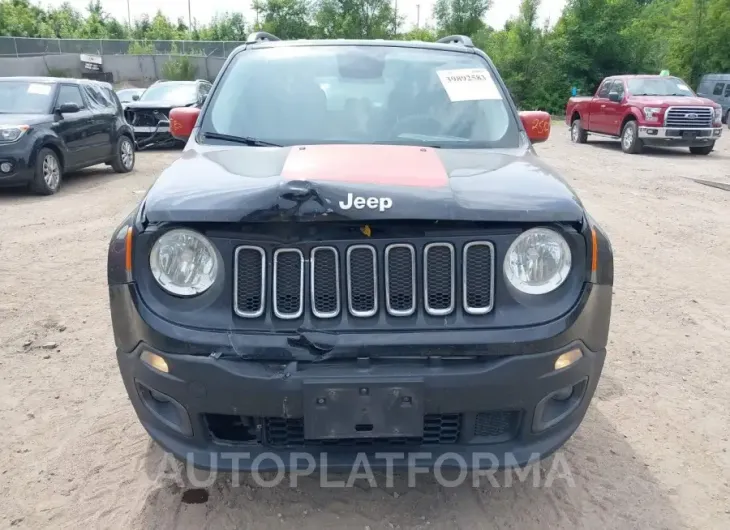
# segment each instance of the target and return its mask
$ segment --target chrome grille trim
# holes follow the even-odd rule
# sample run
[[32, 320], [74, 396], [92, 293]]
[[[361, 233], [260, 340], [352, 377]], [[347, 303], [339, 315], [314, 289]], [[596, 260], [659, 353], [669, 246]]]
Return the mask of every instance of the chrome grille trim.
[[[696, 107], [674, 106], [667, 109], [664, 120], [664, 126], [670, 128], [712, 128], [714, 121], [714, 108], [710, 107]], [[697, 117], [690, 118], [686, 117], [687, 114], [693, 114]]]
[[[386, 309], [388, 313], [394, 316], [410, 316], [415, 312], [416, 308], [417, 289], [416, 284], [416, 266], [415, 249], [412, 245], [399, 243], [388, 245], [385, 250], [384, 259], [385, 283], [385, 297]], [[399, 248], [405, 248], [409, 250], [411, 258], [411, 291], [412, 303], [410, 308], [406, 310], [401, 310], [393, 309], [391, 305], [390, 288], [390, 251]]]
[[[297, 249], [286, 248], [275, 250], [273, 257], [273, 270], [272, 289], [273, 309], [274, 313], [278, 318], [285, 319], [295, 319], [300, 317], [303, 313], [304, 299], [304, 260], [303, 253]], [[278, 305], [278, 293], [277, 289], [278, 267], [279, 256], [286, 253], [293, 253], [298, 255], [300, 260], [299, 281], [299, 305], [297, 311], [293, 313], [285, 313], [280, 311]]]
[[[255, 246], [244, 245], [236, 248], [234, 256], [234, 265], [235, 269], [234, 280], [234, 310], [237, 315], [246, 318], [257, 318], [264, 314], [266, 302], [266, 255], [263, 249]], [[261, 303], [259, 309], [254, 312], [240, 311], [239, 306], [238, 294], [239, 292], [238, 286], [239, 266], [239, 253], [244, 250], [252, 250], [259, 253], [261, 257], [261, 270], [260, 295]]]
[[[353, 316], [358, 317], [365, 318], [374, 316], [378, 310], [378, 296], [377, 273], [377, 256], [375, 248], [369, 245], [352, 245], [347, 250], [346, 255], [347, 277], [347, 288], [348, 292], [347, 297], [349, 311]], [[351, 257], [354, 250], [365, 249], [371, 252], [373, 264], [373, 277], [372, 281], [373, 291], [373, 309], [366, 311], [361, 311], [357, 310], [353, 307], [352, 284], [352, 268]]]
[[[495, 260], [495, 249], [493, 243], [486, 241], [476, 241], [465, 244], [462, 255], [462, 276], [463, 306], [466, 313], [473, 315], [481, 315], [488, 314], [494, 308]], [[490, 304], [485, 307], [470, 307], [468, 304], [468, 277], [469, 271], [467, 265], [468, 250], [476, 246], [485, 246], [489, 248], [491, 261], [490, 270], [490, 279], [489, 290]]]
[[[339, 254], [335, 247], [316, 247], [311, 250], [310, 259], [310, 294], [311, 298], [310, 302], [312, 313], [316, 318], [334, 318], [338, 316], [340, 312], [341, 302], [341, 298], [339, 260]], [[316, 255], [320, 252], [329, 252], [333, 253], [335, 266], [335, 293], [336, 301], [335, 305], [336, 309], [330, 312], [320, 312], [316, 306], [316, 298], [315, 281]]]
[[[423, 266], [424, 290], [424, 308], [429, 315], [436, 316], [444, 316], [453, 312], [455, 308], [455, 265], [454, 267], [455, 255], [454, 246], [449, 243], [443, 243], [439, 242], [429, 244], [424, 247]], [[449, 307], [441, 309], [437, 308], [432, 308], [429, 303], [429, 293], [428, 270], [429, 253], [432, 248], [445, 247], [449, 249], [450, 253], [450, 266], [451, 272], [450, 276], [451, 280], [450, 285], [450, 302]]]

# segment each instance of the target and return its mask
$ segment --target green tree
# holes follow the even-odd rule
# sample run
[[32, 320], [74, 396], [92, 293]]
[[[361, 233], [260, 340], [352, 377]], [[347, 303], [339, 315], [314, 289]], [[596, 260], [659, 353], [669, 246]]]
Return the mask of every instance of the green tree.
[[491, 0], [437, 0], [434, 9], [434, 16], [439, 34], [444, 35], [460, 34], [467, 35], [474, 35], [485, 26], [483, 19], [491, 5]]
[[358, 39], [388, 38], [395, 33], [399, 24], [389, 0], [319, 0], [316, 5], [314, 18], [316, 26], [316, 36], [324, 38], [345, 38]]
[[313, 33], [310, 21], [310, 7], [307, 0], [255, 0], [252, 5], [259, 17], [258, 29], [271, 33], [282, 39], [300, 39], [310, 37]]

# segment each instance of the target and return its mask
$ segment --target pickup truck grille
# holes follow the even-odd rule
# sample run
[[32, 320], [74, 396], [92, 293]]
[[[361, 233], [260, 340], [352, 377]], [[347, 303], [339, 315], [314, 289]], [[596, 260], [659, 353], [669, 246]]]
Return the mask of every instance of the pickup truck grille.
[[272, 251], [258, 246], [240, 245], [235, 252], [234, 310], [238, 316], [245, 318], [259, 318], [269, 309], [275, 318], [289, 320], [301, 318], [306, 310], [316, 318], [327, 319], [338, 317], [345, 311], [355, 318], [369, 318], [384, 312], [393, 317], [409, 317], [420, 309], [432, 317], [453, 314], [460, 306], [466, 314], [479, 315], [488, 313], [493, 309], [495, 264], [493, 243], [486, 241], [473, 241], [462, 245], [445, 242], [434, 242], [423, 245], [400, 242], [383, 245], [360, 244], [335, 246], [316, 246], [309, 249], [281, 248]]
[[683, 128], [712, 128], [714, 119], [714, 110], [709, 107], [671, 107], [666, 111], [664, 127]]

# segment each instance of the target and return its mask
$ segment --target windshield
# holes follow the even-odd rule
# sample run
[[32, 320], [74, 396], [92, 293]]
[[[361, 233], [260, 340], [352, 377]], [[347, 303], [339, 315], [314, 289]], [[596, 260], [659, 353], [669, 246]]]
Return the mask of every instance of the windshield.
[[515, 147], [519, 145], [519, 134], [516, 120], [483, 59], [476, 54], [412, 48], [380, 46], [295, 46], [249, 50], [238, 54], [227, 69], [210, 103], [201, 127], [203, 133], [215, 133], [249, 138], [280, 145], [292, 145], [326, 143], [370, 143], [424, 145], [439, 147]]
[[162, 101], [177, 104], [188, 104], [196, 101], [197, 97], [196, 92], [196, 88], [194, 83], [162, 83], [164, 84], [153, 85], [144, 92], [140, 98], [140, 101]]
[[0, 81], [0, 113], [25, 114], [48, 114], [52, 103], [54, 84], [37, 83], [22, 81]]
[[691, 97], [695, 95], [691, 88], [680, 79], [671, 77], [658, 77], [654, 78], [638, 78], [628, 80], [628, 88], [631, 95], [638, 96], [646, 95], [649, 96], [686, 96]]

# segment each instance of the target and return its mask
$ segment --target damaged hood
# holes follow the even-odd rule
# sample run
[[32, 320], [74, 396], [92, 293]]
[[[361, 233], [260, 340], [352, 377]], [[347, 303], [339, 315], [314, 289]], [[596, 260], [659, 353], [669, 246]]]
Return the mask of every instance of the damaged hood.
[[392, 219], [516, 222], [580, 222], [584, 214], [582, 204], [567, 183], [538, 159], [527, 147], [506, 150], [486, 149], [437, 149], [425, 147], [382, 145], [314, 145], [283, 147], [203, 146], [191, 141], [181, 157], [166, 169], [149, 191], [144, 202], [145, 217], [151, 222], [245, 222], [345, 220], [368, 221]]
[[158, 100], [156, 101], [134, 101], [126, 103], [125, 107], [130, 110], [162, 109], [171, 109], [177, 107], [193, 106], [196, 102], [173, 102], [162, 100]]

